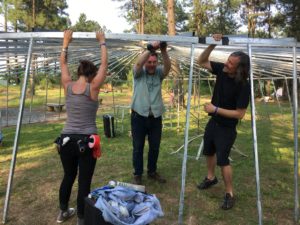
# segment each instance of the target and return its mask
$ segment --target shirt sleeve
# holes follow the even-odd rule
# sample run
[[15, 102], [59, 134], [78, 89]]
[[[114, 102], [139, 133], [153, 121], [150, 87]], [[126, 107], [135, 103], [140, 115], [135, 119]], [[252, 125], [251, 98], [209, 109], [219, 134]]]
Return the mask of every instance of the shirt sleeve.
[[221, 74], [223, 70], [224, 66], [224, 63], [214, 62], [216, 61], [210, 61], [211, 66], [212, 70], [212, 74], [217, 75], [217, 76]]
[[242, 109], [246, 109], [248, 107], [250, 99], [250, 85], [247, 81], [247, 83], [243, 84], [241, 87], [240, 93], [238, 99], [237, 98], [237, 103], [236, 108]]
[[139, 73], [138, 74], [135, 68], [134, 66], [133, 69], [133, 76], [134, 78], [138, 78], [141, 77], [144, 71], [144, 69], [143, 67]]

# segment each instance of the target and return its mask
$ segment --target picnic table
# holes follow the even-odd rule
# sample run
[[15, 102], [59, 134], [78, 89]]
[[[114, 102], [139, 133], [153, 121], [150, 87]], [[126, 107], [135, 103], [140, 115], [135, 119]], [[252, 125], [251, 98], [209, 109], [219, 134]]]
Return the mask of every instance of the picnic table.
[[48, 103], [46, 104], [47, 106], [48, 111], [52, 111], [53, 113], [53, 111], [57, 112], [61, 112], [65, 104], [57, 103]]

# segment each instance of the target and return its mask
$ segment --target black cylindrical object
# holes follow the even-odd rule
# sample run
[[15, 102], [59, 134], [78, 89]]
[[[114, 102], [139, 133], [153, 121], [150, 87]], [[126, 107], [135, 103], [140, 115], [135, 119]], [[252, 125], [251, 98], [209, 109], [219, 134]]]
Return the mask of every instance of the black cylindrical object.
[[103, 119], [104, 131], [105, 136], [109, 138], [115, 137], [114, 121], [114, 117], [112, 115], [106, 114], [107, 115], [103, 115]]

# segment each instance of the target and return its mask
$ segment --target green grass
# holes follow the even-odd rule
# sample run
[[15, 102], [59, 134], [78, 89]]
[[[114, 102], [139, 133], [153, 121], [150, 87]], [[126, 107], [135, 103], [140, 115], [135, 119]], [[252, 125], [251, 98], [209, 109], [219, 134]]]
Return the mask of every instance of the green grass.
[[[59, 134], [63, 126], [64, 121], [63, 122], [34, 124], [22, 126], [9, 210], [9, 220], [7, 224], [12, 225], [34, 224], [39, 225], [54, 224], [58, 211], [58, 191], [62, 175], [62, 169], [59, 157], [53, 146], [53, 141]], [[224, 187], [219, 169], [217, 169], [217, 175], [220, 181], [218, 185], [206, 191], [199, 191], [195, 186], [206, 174], [205, 160], [201, 157], [199, 161], [195, 160], [201, 139], [196, 139], [189, 144], [186, 178], [186, 183], [184, 207], [184, 224], [191, 225], [209, 225], [213, 224], [228, 225], [250, 225], [258, 224], [258, 220], [254, 160], [250, 110], [238, 127], [238, 136], [235, 146], [249, 157], [243, 157], [234, 150], [231, 155], [234, 177], [234, 187], [237, 200], [236, 205], [232, 210], [224, 211], [219, 208], [224, 192]], [[280, 225], [293, 224], [294, 213], [293, 154], [293, 127], [290, 109], [285, 104], [282, 110], [274, 103], [263, 104], [257, 103], [256, 110], [258, 115], [256, 119], [263, 216], [263, 223], [269, 225]], [[181, 112], [180, 129], [176, 127], [177, 120], [175, 111], [173, 114], [173, 120], [167, 119], [166, 126], [172, 122], [173, 127], [165, 126], [162, 139], [158, 167], [158, 171], [167, 178], [167, 183], [163, 185], [152, 183], [144, 177], [147, 192], [156, 194], [162, 206], [165, 216], [150, 224], [161, 225], [177, 224], [178, 219], [179, 199], [181, 187], [181, 178], [183, 150], [173, 154], [184, 142], [185, 113]], [[93, 188], [100, 187], [112, 180], [132, 182], [132, 141], [128, 134], [130, 129], [128, 113], [124, 121], [124, 133], [118, 132], [116, 138], [106, 138], [103, 133], [102, 114], [107, 112], [100, 111], [97, 123], [102, 142], [103, 152], [102, 156], [97, 163], [92, 185]], [[10, 166], [15, 131], [15, 127], [8, 127], [3, 129], [5, 139], [0, 151], [0, 215], [2, 219], [6, 188]], [[189, 138], [196, 136], [199, 132], [195, 119], [191, 119]], [[203, 112], [201, 106], [200, 134], [202, 131], [208, 118]], [[70, 205], [74, 206], [76, 202], [77, 183], [74, 185]], [[74, 219], [64, 224], [76, 224]], [[146, 162], [146, 153], [149, 146], [145, 145], [145, 164]], [[192, 113], [196, 115], [197, 111], [193, 109]], [[117, 99], [122, 99], [119, 95]]]

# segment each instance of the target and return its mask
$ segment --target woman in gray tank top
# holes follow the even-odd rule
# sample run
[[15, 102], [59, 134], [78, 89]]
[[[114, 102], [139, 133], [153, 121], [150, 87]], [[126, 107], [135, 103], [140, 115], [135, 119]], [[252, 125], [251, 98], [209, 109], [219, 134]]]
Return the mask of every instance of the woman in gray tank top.
[[88, 144], [91, 135], [97, 135], [96, 119], [96, 115], [98, 107], [98, 97], [100, 86], [104, 81], [106, 77], [108, 64], [107, 59], [107, 51], [105, 41], [105, 36], [102, 31], [96, 32], [96, 39], [98, 40], [100, 48], [101, 64], [98, 70], [92, 61], [84, 60], [80, 61], [77, 72], [78, 78], [76, 81], [72, 81], [67, 62], [68, 48], [72, 40], [72, 30], [65, 30], [64, 35], [62, 50], [60, 57], [61, 75], [61, 82], [64, 89], [66, 100], [67, 119], [60, 138], [60, 156], [64, 172], [64, 176], [60, 186], [59, 195], [60, 211], [57, 219], [57, 223], [62, 223], [74, 215], [76, 211], [74, 208], [69, 208], [69, 201], [73, 184], [79, 171], [77, 202], [77, 224], [80, 225], [84, 224], [84, 199], [90, 192], [91, 183], [96, 163], [96, 159], [94, 149], [90, 148]]

